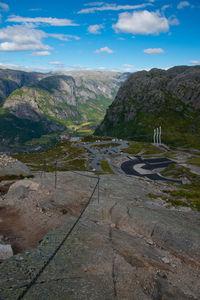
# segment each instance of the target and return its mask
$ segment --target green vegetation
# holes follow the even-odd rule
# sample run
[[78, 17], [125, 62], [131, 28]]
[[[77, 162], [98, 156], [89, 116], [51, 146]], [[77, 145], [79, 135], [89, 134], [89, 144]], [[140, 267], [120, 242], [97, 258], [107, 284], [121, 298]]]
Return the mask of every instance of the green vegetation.
[[[11, 95], [14, 96], [22, 96], [23, 94], [23, 89], [15, 89], [17, 90], [13, 91]], [[9, 97], [8, 96], [8, 98], [9, 98]]]
[[152, 154], [163, 153], [164, 151], [157, 147], [149, 143], [139, 142], [135, 142], [129, 141], [129, 148], [122, 150], [123, 152], [131, 154], [136, 154], [141, 152], [142, 151], [146, 154]]
[[[113, 100], [113, 99], [106, 98], [95, 95], [93, 99], [89, 99], [84, 103], [77, 103], [77, 105], [71, 105], [65, 102], [63, 102], [63, 98], [66, 97], [67, 92], [65, 91], [56, 90], [56, 86], [59, 86], [59, 80], [55, 82], [50, 78], [45, 78], [39, 83], [33, 87], [25, 87], [16, 90], [7, 98], [6, 102], [12, 101], [14, 96], [15, 101], [25, 102], [26, 96], [34, 97], [34, 101], [36, 101], [39, 108], [41, 112], [47, 120], [58, 123], [66, 128], [71, 135], [75, 135], [82, 136], [92, 134], [97, 125], [101, 122], [104, 117], [106, 110]], [[31, 137], [37, 138], [40, 136], [36, 135]], [[22, 127], [23, 125], [23, 119], [22, 121]], [[62, 101], [59, 100], [61, 97]]]
[[[191, 204], [185, 202], [185, 201], [180, 200], [174, 197], [175, 198], [171, 198], [161, 195], [157, 195], [150, 193], [149, 192], [148, 197], [152, 199], [160, 198], [165, 201], [172, 204], [172, 205], [176, 207], [179, 206], [190, 207], [194, 207], [193, 204], [189, 203]], [[169, 191], [164, 191], [162, 192], [169, 193], [170, 193], [170, 196], [175, 196], [171, 194], [173, 193]], [[173, 192], [175, 192], [174, 190]]]
[[189, 164], [195, 165], [200, 167], [200, 157], [192, 157], [194, 158], [190, 158], [187, 162]]
[[26, 142], [25, 141], [25, 145], [30, 146], [40, 146], [42, 145], [50, 147], [51, 146], [55, 145], [59, 138], [59, 134], [55, 133], [51, 134], [45, 135], [43, 135], [39, 138], [35, 138]]
[[188, 203], [191, 203], [191, 206], [193, 206], [200, 210], [200, 176], [194, 174], [187, 168], [173, 164], [171, 164], [165, 169], [160, 173], [164, 176], [166, 176], [180, 179], [185, 178], [190, 182], [190, 183], [183, 186], [181, 185], [178, 186], [179, 190], [173, 191], [168, 192], [173, 199], [179, 201], [187, 200]]
[[81, 127], [78, 131], [79, 134], [84, 134], [86, 129], [90, 131], [85, 133], [92, 133], [95, 129], [98, 124], [102, 121], [105, 115], [106, 111], [106, 110], [111, 103], [112, 103], [113, 99], [106, 98], [97, 96], [96, 94], [96, 99], [89, 99], [85, 102], [87, 103], [78, 103], [77, 108], [78, 111], [80, 116], [84, 116], [84, 118], [88, 120], [89, 123], [88, 126], [83, 130]]
[[88, 135], [86, 136], [85, 136], [81, 138], [82, 142], [86, 142], [91, 143], [98, 141], [96, 140], [105, 141], [109, 141], [113, 139], [109, 137], [101, 137], [92, 135]]
[[21, 180], [25, 178], [31, 178], [35, 177], [33, 175], [29, 175], [25, 176], [21, 174], [22, 175], [8, 175], [0, 176], [0, 182], [3, 181], [17, 180]]
[[170, 199], [172, 198], [165, 200], [170, 203], [174, 206], [179, 206], [190, 207], [194, 207], [192, 205], [185, 202], [181, 200], [175, 199]]
[[6, 110], [0, 109], [0, 140], [5, 142], [3, 143], [11, 145], [16, 143], [17, 142], [19, 144], [23, 144], [28, 141], [34, 138], [39, 138], [43, 135], [51, 133], [51, 127], [53, 123], [45, 118], [40, 121], [36, 122], [32, 121], [28, 119], [22, 119], [18, 118], [12, 114], [11, 114]]
[[90, 146], [90, 148], [102, 148], [115, 147], [119, 146], [122, 144], [114, 143], [108, 143], [106, 144], [99, 144]]
[[[192, 112], [191, 109], [180, 100], [174, 97], [169, 93], [164, 93], [165, 101], [161, 103], [158, 100], [156, 103], [154, 97], [149, 95], [149, 99], [146, 99], [146, 106], [149, 107], [150, 113], [144, 112], [142, 105], [130, 96], [122, 102], [117, 103], [113, 102], [109, 109], [109, 113], [107, 113], [103, 122], [102, 131], [99, 126], [95, 131], [95, 135], [104, 135], [140, 141], [152, 142], [153, 129], [161, 125], [163, 129], [162, 135], [162, 139], [165, 143], [176, 146], [193, 147], [200, 150], [200, 134], [199, 117], [200, 111], [198, 110]], [[133, 120], [127, 121], [126, 116], [130, 113], [133, 107], [136, 114]], [[110, 118], [110, 116], [115, 115], [115, 119]]]
[[31, 154], [16, 154], [12, 156], [23, 162], [28, 166], [34, 171], [44, 171], [51, 172], [55, 170], [55, 164], [57, 161], [57, 167], [56, 165], [57, 170], [62, 171], [73, 170], [88, 171], [87, 167], [86, 154], [85, 150], [82, 147], [76, 146], [69, 142], [59, 142], [57, 145], [51, 148], [46, 151], [41, 153]]
[[101, 167], [103, 171], [102, 174], [114, 174], [114, 173], [110, 167], [108, 161], [106, 160], [102, 160], [101, 163]]

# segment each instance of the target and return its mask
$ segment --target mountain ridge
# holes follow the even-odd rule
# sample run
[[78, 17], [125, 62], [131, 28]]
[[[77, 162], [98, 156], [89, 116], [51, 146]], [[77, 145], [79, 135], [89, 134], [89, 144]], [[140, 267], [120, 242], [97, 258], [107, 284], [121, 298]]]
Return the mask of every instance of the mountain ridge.
[[[98, 123], [103, 119], [106, 109], [112, 102], [120, 85], [127, 78], [128, 74], [124, 74], [119, 72], [109, 72], [87, 71], [75, 72], [74, 78], [70, 72], [54, 73], [43, 74], [39, 73], [27, 73], [19, 71], [2, 70], [2, 78], [10, 77], [15, 84], [9, 95], [3, 101], [2, 109], [0, 107], [0, 123], [5, 129], [1, 129], [0, 137], [9, 144], [17, 140], [25, 141], [23, 134], [23, 124], [30, 123], [30, 139], [39, 137], [44, 134], [59, 133], [65, 130], [72, 135], [92, 133]], [[20, 133], [16, 126], [13, 131], [9, 130], [10, 135], [10, 142], [6, 132], [6, 128], [11, 128], [13, 124], [9, 124], [9, 120], [15, 124], [19, 124], [21, 119]], [[34, 132], [34, 126], [42, 131]], [[0, 81], [1, 79], [1, 71], [0, 73]]]
[[96, 129], [95, 134], [100, 135], [107, 135], [125, 138], [134, 138], [138, 140], [145, 140], [152, 141], [154, 127], [162, 126], [163, 130], [163, 138], [166, 143], [181, 145], [193, 145], [200, 146], [200, 142], [195, 140], [195, 135], [200, 136], [200, 129], [199, 125], [200, 119], [200, 66], [189, 67], [187, 66], [174, 67], [168, 70], [155, 69], [133, 73], [120, 88], [114, 101], [108, 109], [104, 119], [98, 128]]

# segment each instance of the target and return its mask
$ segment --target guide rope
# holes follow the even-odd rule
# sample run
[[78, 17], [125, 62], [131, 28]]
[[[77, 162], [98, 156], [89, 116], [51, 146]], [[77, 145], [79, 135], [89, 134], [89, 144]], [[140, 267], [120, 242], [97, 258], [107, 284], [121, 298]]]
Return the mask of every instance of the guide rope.
[[58, 246], [50, 256], [46, 262], [42, 267], [32, 279], [27, 285], [25, 289], [17, 299], [17, 300], [21, 300], [27, 293], [30, 289], [35, 283], [39, 277], [50, 263], [53, 259], [57, 253], [61, 248], [71, 234], [74, 229], [80, 220], [85, 211], [89, 205], [95, 192], [97, 187], [98, 187], [100, 180], [99, 176], [98, 179], [98, 180], [88, 201], [82, 210], [79, 216], [72, 226], [63, 239]]

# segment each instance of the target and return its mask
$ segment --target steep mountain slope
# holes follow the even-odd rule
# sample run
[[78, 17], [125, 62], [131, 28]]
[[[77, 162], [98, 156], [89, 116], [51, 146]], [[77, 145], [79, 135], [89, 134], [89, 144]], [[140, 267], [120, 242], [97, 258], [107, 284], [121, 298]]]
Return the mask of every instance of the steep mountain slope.
[[162, 126], [163, 132], [163, 142], [200, 147], [200, 66], [190, 67], [182, 66], [172, 68], [166, 71], [157, 69], [153, 69], [149, 72], [145, 71], [134, 73], [128, 79], [120, 88], [114, 101], [109, 108], [103, 121], [94, 133], [100, 135], [106, 135], [130, 138], [141, 140], [147, 140], [152, 141], [153, 129], [158, 126]]
[[89, 124], [87, 130], [95, 127], [104, 116], [106, 109], [112, 102], [117, 92], [120, 85], [128, 76], [120, 73], [109, 73], [104, 75], [100, 72], [92, 72], [90, 75], [90, 79], [86, 71], [86, 75], [84, 74], [80, 76], [76, 73], [76, 77], [65, 75], [54, 75], [44, 78], [36, 83], [28, 86], [24, 86], [20, 89], [13, 92], [6, 100], [3, 107], [9, 110], [15, 116], [22, 119], [34, 119], [34, 113], [41, 114], [48, 118], [68, 127], [70, 130], [77, 129], [83, 123]]
[[[130, 74], [124, 73], [88, 71], [69, 72], [54, 74], [31, 74], [29, 79], [25, 77], [23, 81], [21, 76], [17, 82], [16, 77], [22, 74], [12, 73], [12, 82], [15, 83], [14, 90], [7, 98], [4, 102], [3, 106], [0, 111], [0, 120], [1, 130], [0, 137], [8, 144], [14, 141], [27, 141], [29, 134], [27, 133], [24, 137], [24, 132], [30, 131], [30, 138], [38, 137], [42, 134], [51, 133], [63, 130], [66, 130], [72, 134], [87, 134], [92, 132], [96, 126], [103, 118], [107, 108], [112, 102], [120, 86]], [[15, 126], [12, 131], [7, 128], [12, 128], [15, 123], [19, 124], [21, 119], [21, 126]], [[15, 89], [15, 87], [21, 85], [21, 88]], [[14, 81], [13, 74], [16, 76]], [[26, 128], [23, 132], [24, 125]], [[9, 137], [7, 133], [9, 130]]]
[[27, 72], [16, 70], [4, 69], [0, 69], [0, 106], [1, 106], [6, 98], [15, 90], [23, 86], [28, 84], [32, 84], [38, 81], [47, 76], [49, 75], [40, 73], [32, 72]]

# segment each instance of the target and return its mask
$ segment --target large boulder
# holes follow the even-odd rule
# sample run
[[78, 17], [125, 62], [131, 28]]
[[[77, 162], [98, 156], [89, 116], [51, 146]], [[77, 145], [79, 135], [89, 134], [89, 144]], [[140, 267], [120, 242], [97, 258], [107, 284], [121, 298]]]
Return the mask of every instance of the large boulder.
[[31, 175], [31, 172], [29, 168], [23, 163], [5, 154], [1, 155], [0, 156], [0, 177], [13, 175], [20, 176], [20, 175], [25, 176]]
[[0, 261], [7, 259], [13, 256], [13, 251], [11, 245], [7, 244], [7, 245], [0, 244]]

